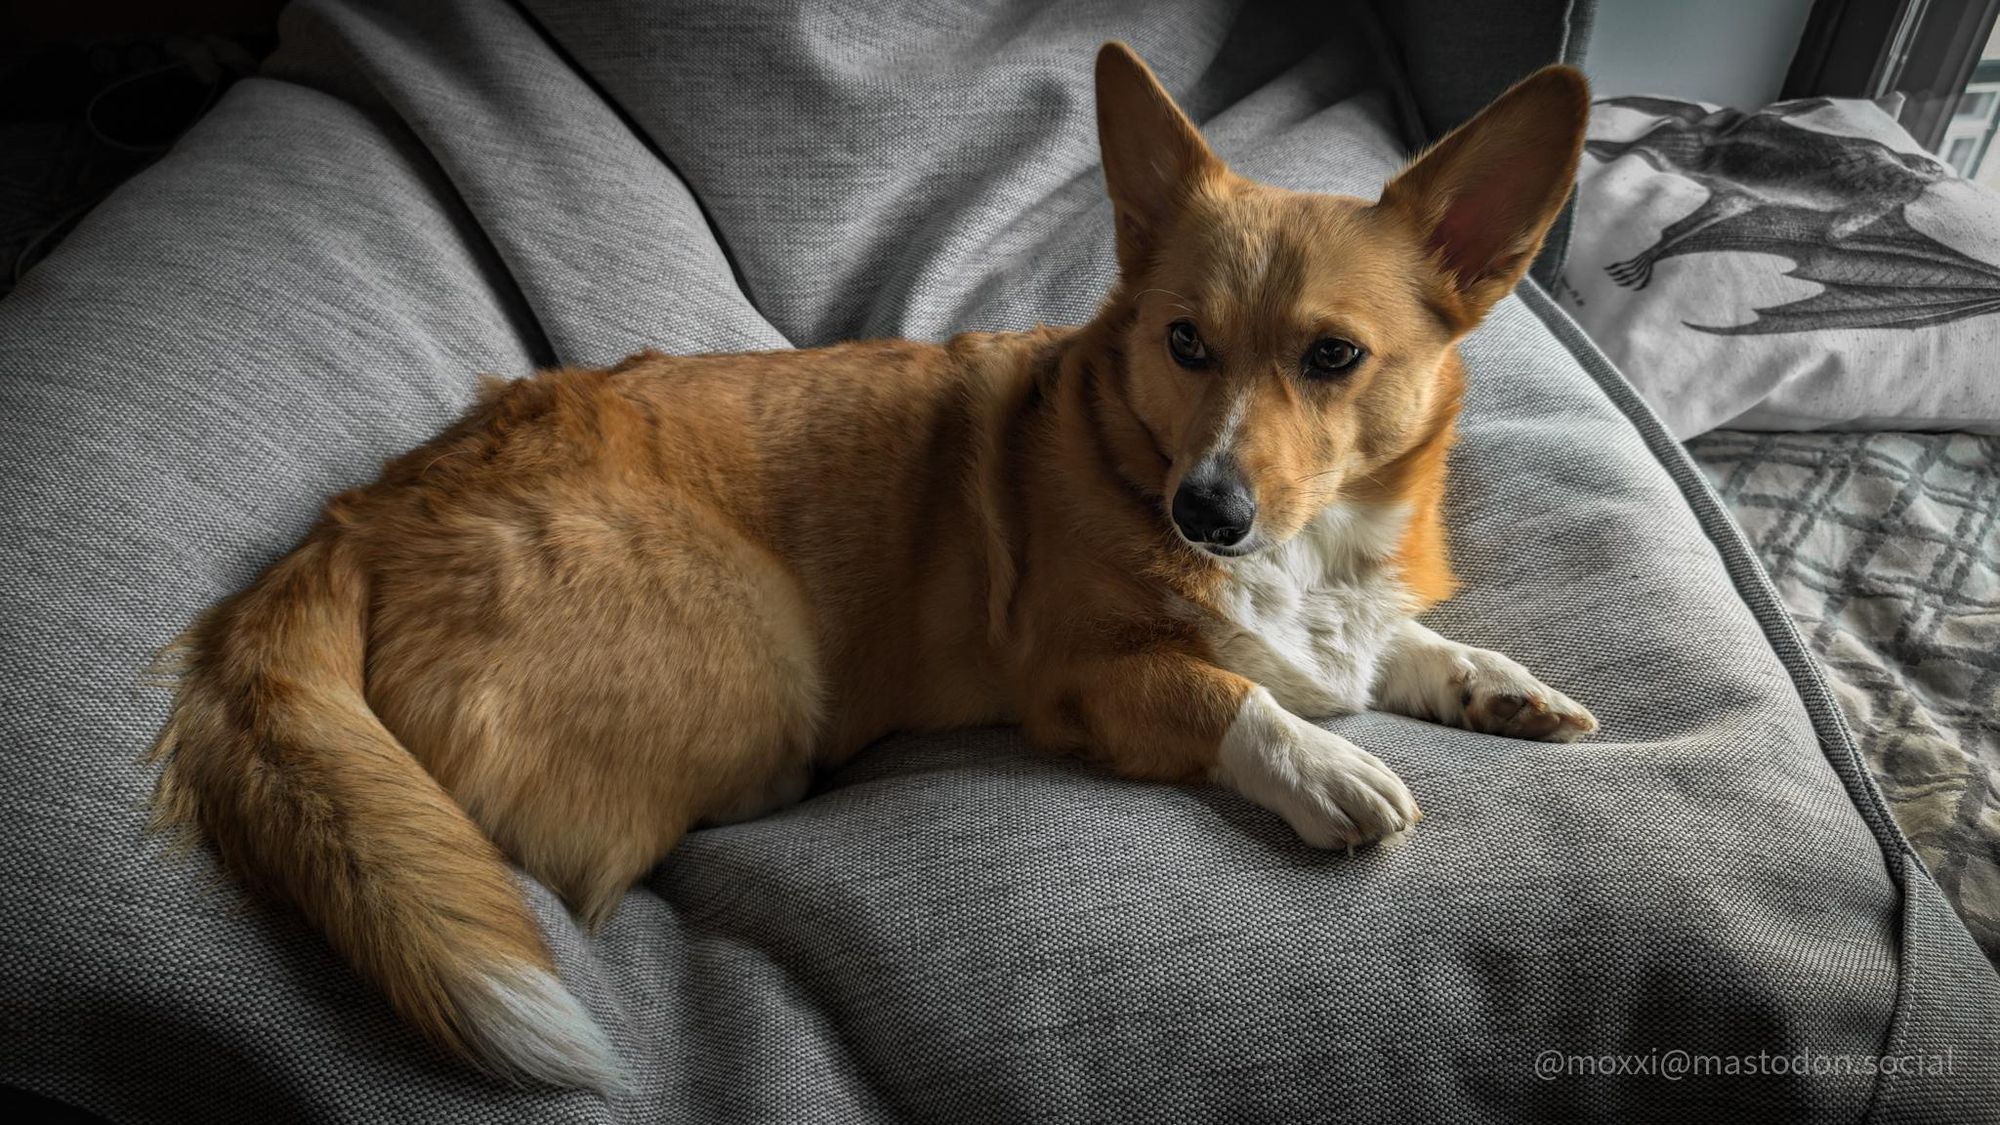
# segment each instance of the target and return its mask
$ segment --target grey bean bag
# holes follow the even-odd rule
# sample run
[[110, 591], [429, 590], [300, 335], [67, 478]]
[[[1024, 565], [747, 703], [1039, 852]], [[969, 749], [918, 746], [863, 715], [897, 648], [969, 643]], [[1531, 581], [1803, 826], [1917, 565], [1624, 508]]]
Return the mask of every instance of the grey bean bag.
[[1413, 838], [1348, 856], [1304, 849], [1278, 819], [1222, 791], [1129, 784], [1027, 753], [1010, 730], [891, 740], [781, 815], [694, 835], [592, 936], [530, 886], [564, 975], [633, 1066], [638, 1088], [622, 1098], [498, 1087], [430, 1050], [290, 914], [246, 901], [199, 850], [177, 859], [143, 830], [144, 750], [166, 703], [140, 672], [187, 619], [291, 546], [324, 498], [445, 423], [472, 395], [476, 373], [612, 360], [638, 348], [741, 349], [1085, 319], [1113, 270], [1088, 97], [1091, 50], [1109, 36], [1137, 45], [1241, 171], [1296, 188], [1372, 193], [1419, 130], [1445, 127], [1535, 63], [1579, 50], [1588, 8], [1549, 1], [1442, 14], [1437, 4], [1242, 10], [1209, 0], [1003, 8], [631, 2], [297, 5], [266, 77], [245, 82], [162, 163], [115, 195], [0, 308], [0, 792], [8, 822], [0, 866], [0, 1081], [122, 1120], [1105, 1120], [1994, 1120], [2000, 985], [1893, 826], [1768, 585], [1684, 456], [1572, 327], [1529, 287], [1469, 340], [1470, 396], [1449, 503], [1464, 592], [1431, 615], [1441, 632], [1511, 653], [1596, 711], [1603, 734], [1574, 747], [1503, 740], [1372, 714], [1338, 724], [1408, 778], [1429, 815]]

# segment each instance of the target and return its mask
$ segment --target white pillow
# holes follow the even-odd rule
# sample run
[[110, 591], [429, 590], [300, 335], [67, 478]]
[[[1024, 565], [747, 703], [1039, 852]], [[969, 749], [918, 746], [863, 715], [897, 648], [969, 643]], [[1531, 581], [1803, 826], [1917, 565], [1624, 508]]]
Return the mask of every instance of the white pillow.
[[1630, 97], [1601, 100], [1593, 109], [1572, 240], [1556, 296], [1684, 439], [1717, 427], [1760, 430], [1880, 429], [2000, 431], [2000, 196], [1964, 179], [1930, 155], [1884, 111], [1866, 100], [1812, 99], [1784, 102], [1750, 113], [1661, 98]]

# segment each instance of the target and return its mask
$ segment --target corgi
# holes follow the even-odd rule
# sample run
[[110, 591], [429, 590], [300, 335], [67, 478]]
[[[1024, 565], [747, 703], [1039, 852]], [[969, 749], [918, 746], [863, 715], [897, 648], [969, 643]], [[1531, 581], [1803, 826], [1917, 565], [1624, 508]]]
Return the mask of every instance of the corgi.
[[174, 700], [157, 744], [156, 822], [195, 832], [254, 893], [295, 906], [407, 1020], [448, 1051], [513, 1081], [613, 1090], [623, 1071], [611, 1044], [556, 976], [549, 950], [508, 868], [517, 863], [595, 927], [691, 827], [754, 817], [802, 798], [812, 775], [892, 732], [1017, 723], [1036, 747], [1085, 755], [1126, 779], [1226, 786], [1279, 816], [1311, 847], [1346, 849], [1410, 829], [1421, 816], [1410, 790], [1378, 757], [1311, 720], [1376, 708], [1498, 735], [1568, 741], [1596, 728], [1590, 713], [1505, 656], [1445, 639], [1414, 618], [1453, 590], [1440, 503], [1464, 375], [1455, 344], [1522, 276], [1571, 190], [1589, 99], [1578, 71], [1551, 66], [1527, 78], [1389, 180], [1378, 201], [1284, 191], [1231, 173], [1135, 54], [1113, 42], [1096, 59], [1098, 125], [1120, 275], [1088, 324], [740, 355], [637, 355], [606, 370], [560, 369], [485, 387], [461, 421], [334, 500], [298, 548], [200, 618], [174, 646]]

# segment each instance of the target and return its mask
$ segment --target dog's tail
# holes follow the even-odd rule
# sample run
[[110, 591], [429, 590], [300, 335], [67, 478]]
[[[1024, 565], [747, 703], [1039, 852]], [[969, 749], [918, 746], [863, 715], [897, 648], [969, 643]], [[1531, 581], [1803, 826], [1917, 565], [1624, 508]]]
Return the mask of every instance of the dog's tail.
[[350, 542], [329, 522], [249, 588], [207, 613], [169, 652], [165, 666], [178, 681], [171, 715], [152, 752], [162, 765], [155, 796], [155, 823], [195, 829], [254, 891], [295, 904], [360, 974], [380, 987], [398, 1012], [437, 1043], [489, 1071], [512, 1080], [609, 1090], [623, 1081], [616, 1054], [580, 1003], [559, 984], [550, 954], [500, 852], [374, 714], [362, 693], [369, 579]]

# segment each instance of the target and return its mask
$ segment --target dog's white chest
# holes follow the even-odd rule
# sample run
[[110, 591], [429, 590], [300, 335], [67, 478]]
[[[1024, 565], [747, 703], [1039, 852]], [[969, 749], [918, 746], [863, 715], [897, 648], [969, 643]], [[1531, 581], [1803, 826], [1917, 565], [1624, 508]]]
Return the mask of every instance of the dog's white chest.
[[1285, 544], [1235, 562], [1217, 605], [1223, 617], [1211, 638], [1221, 665], [1266, 687], [1285, 709], [1312, 718], [1366, 709], [1381, 652], [1400, 623], [1409, 616], [1409, 597], [1392, 570], [1379, 564], [1393, 551], [1407, 516], [1401, 509], [1362, 509], [1332, 506]]

